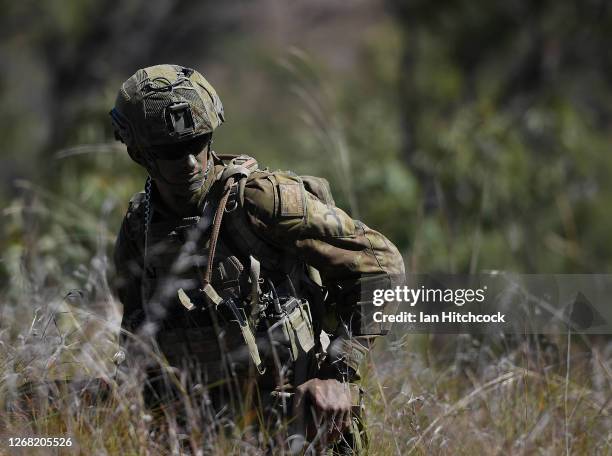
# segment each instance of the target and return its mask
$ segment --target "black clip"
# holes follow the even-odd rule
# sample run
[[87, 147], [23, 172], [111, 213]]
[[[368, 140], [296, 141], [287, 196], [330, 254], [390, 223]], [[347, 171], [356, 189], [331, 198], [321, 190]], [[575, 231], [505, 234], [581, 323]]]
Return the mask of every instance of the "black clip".
[[180, 102], [169, 105], [166, 109], [166, 122], [169, 130], [176, 135], [181, 136], [193, 133], [194, 127], [194, 123], [191, 109], [189, 103], [185, 102]]

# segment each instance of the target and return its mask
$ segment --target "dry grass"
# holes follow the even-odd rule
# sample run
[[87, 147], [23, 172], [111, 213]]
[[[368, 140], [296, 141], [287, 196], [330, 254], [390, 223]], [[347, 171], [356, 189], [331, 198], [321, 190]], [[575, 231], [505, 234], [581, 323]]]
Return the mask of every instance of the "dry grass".
[[[544, 352], [526, 342], [496, 354], [492, 344], [478, 344], [467, 336], [406, 336], [385, 341], [370, 358], [365, 382], [371, 455], [439, 454], [612, 454], [612, 345], [597, 341], [589, 347], [581, 340], [571, 341], [569, 374], [566, 358], [555, 351]], [[212, 409], [205, 389], [191, 386], [187, 379], [169, 376], [170, 381], [182, 386], [182, 416], [171, 410], [147, 410], [142, 395], [143, 375], [136, 369], [117, 372], [111, 360], [117, 323], [117, 310], [111, 305], [96, 317], [60, 300], [40, 310], [31, 323], [3, 320], [0, 359], [0, 404], [4, 411], [0, 419], [1, 436], [72, 436], [75, 446], [65, 451], [83, 454], [266, 454], [263, 449], [273, 436], [249, 433], [247, 422], [224, 422]], [[103, 379], [108, 386], [101, 389], [91, 378]], [[74, 383], [50, 381], [70, 375]], [[21, 454], [48, 454], [41, 450]], [[28, 381], [32, 384], [25, 392], [23, 387]], [[7, 451], [7, 441], [3, 439], [3, 451]]]
[[[572, 342], [570, 374], [566, 379], [567, 365], [544, 354], [537, 357], [538, 349], [526, 343], [497, 356], [486, 347], [460, 349], [461, 356], [445, 357], [439, 352], [429, 357], [415, 352], [415, 347], [421, 346], [421, 350], [430, 351], [431, 336], [412, 336], [404, 338], [403, 343], [388, 347], [386, 359], [373, 365], [369, 382], [369, 414], [373, 436], [372, 454], [610, 454], [612, 450], [612, 378], [609, 367], [612, 345], [607, 345], [607, 361], [603, 360], [598, 347], [584, 348], [583, 342]], [[460, 339], [469, 340], [468, 336], [445, 336], [454, 346]]]

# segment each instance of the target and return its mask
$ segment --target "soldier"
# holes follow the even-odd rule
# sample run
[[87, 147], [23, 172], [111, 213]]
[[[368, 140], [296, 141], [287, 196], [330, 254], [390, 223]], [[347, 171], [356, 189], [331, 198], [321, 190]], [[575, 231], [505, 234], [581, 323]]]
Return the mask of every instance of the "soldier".
[[[360, 398], [354, 385], [359, 380], [361, 363], [376, 337], [387, 331], [372, 321], [371, 290], [390, 287], [403, 278], [404, 268], [400, 253], [385, 237], [336, 207], [325, 179], [259, 168], [252, 157], [217, 155], [211, 148], [213, 131], [225, 121], [222, 104], [215, 90], [199, 72], [182, 66], [164, 64], [140, 69], [122, 85], [111, 113], [115, 136], [124, 143], [131, 158], [149, 172], [144, 191], [132, 197], [115, 245], [115, 262], [118, 280], [117, 291], [124, 308], [122, 329], [149, 339], [169, 366], [197, 373], [199, 379], [210, 386], [217, 406], [231, 401], [234, 411], [250, 397], [255, 406], [278, 410], [288, 416], [304, 410], [313, 413], [320, 427], [310, 439], [320, 439], [326, 426], [350, 454], [363, 447], [362, 429], [358, 426]], [[292, 419], [293, 449], [302, 450], [307, 442], [296, 437], [305, 436], [308, 419]]]

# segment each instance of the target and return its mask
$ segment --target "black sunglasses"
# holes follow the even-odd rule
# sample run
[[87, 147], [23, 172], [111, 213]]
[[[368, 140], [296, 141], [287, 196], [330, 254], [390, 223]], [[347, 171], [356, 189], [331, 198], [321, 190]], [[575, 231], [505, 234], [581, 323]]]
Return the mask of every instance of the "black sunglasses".
[[150, 151], [151, 155], [156, 158], [162, 160], [177, 160], [182, 159], [189, 155], [197, 155], [201, 153], [207, 145], [211, 142], [212, 134], [208, 133], [194, 139], [161, 146], [151, 146]]

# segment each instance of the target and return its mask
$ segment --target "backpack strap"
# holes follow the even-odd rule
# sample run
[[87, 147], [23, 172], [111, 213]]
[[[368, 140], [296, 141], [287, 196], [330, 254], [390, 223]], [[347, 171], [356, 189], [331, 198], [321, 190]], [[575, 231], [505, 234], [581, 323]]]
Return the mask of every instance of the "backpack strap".
[[[254, 158], [243, 155], [239, 156], [233, 156], [229, 164], [225, 166], [220, 178], [223, 186], [223, 192], [213, 220], [213, 225], [210, 244], [210, 248], [206, 271], [203, 278], [204, 284], [210, 284], [212, 276], [212, 272], [215, 252], [219, 237], [222, 219], [225, 213], [233, 211], [238, 206], [238, 199], [233, 199], [229, 207], [227, 206], [231, 196], [239, 193], [240, 183], [245, 181], [253, 169], [257, 169], [257, 162]], [[222, 160], [224, 156], [218, 156]], [[244, 182], [242, 186], [244, 189]]]

